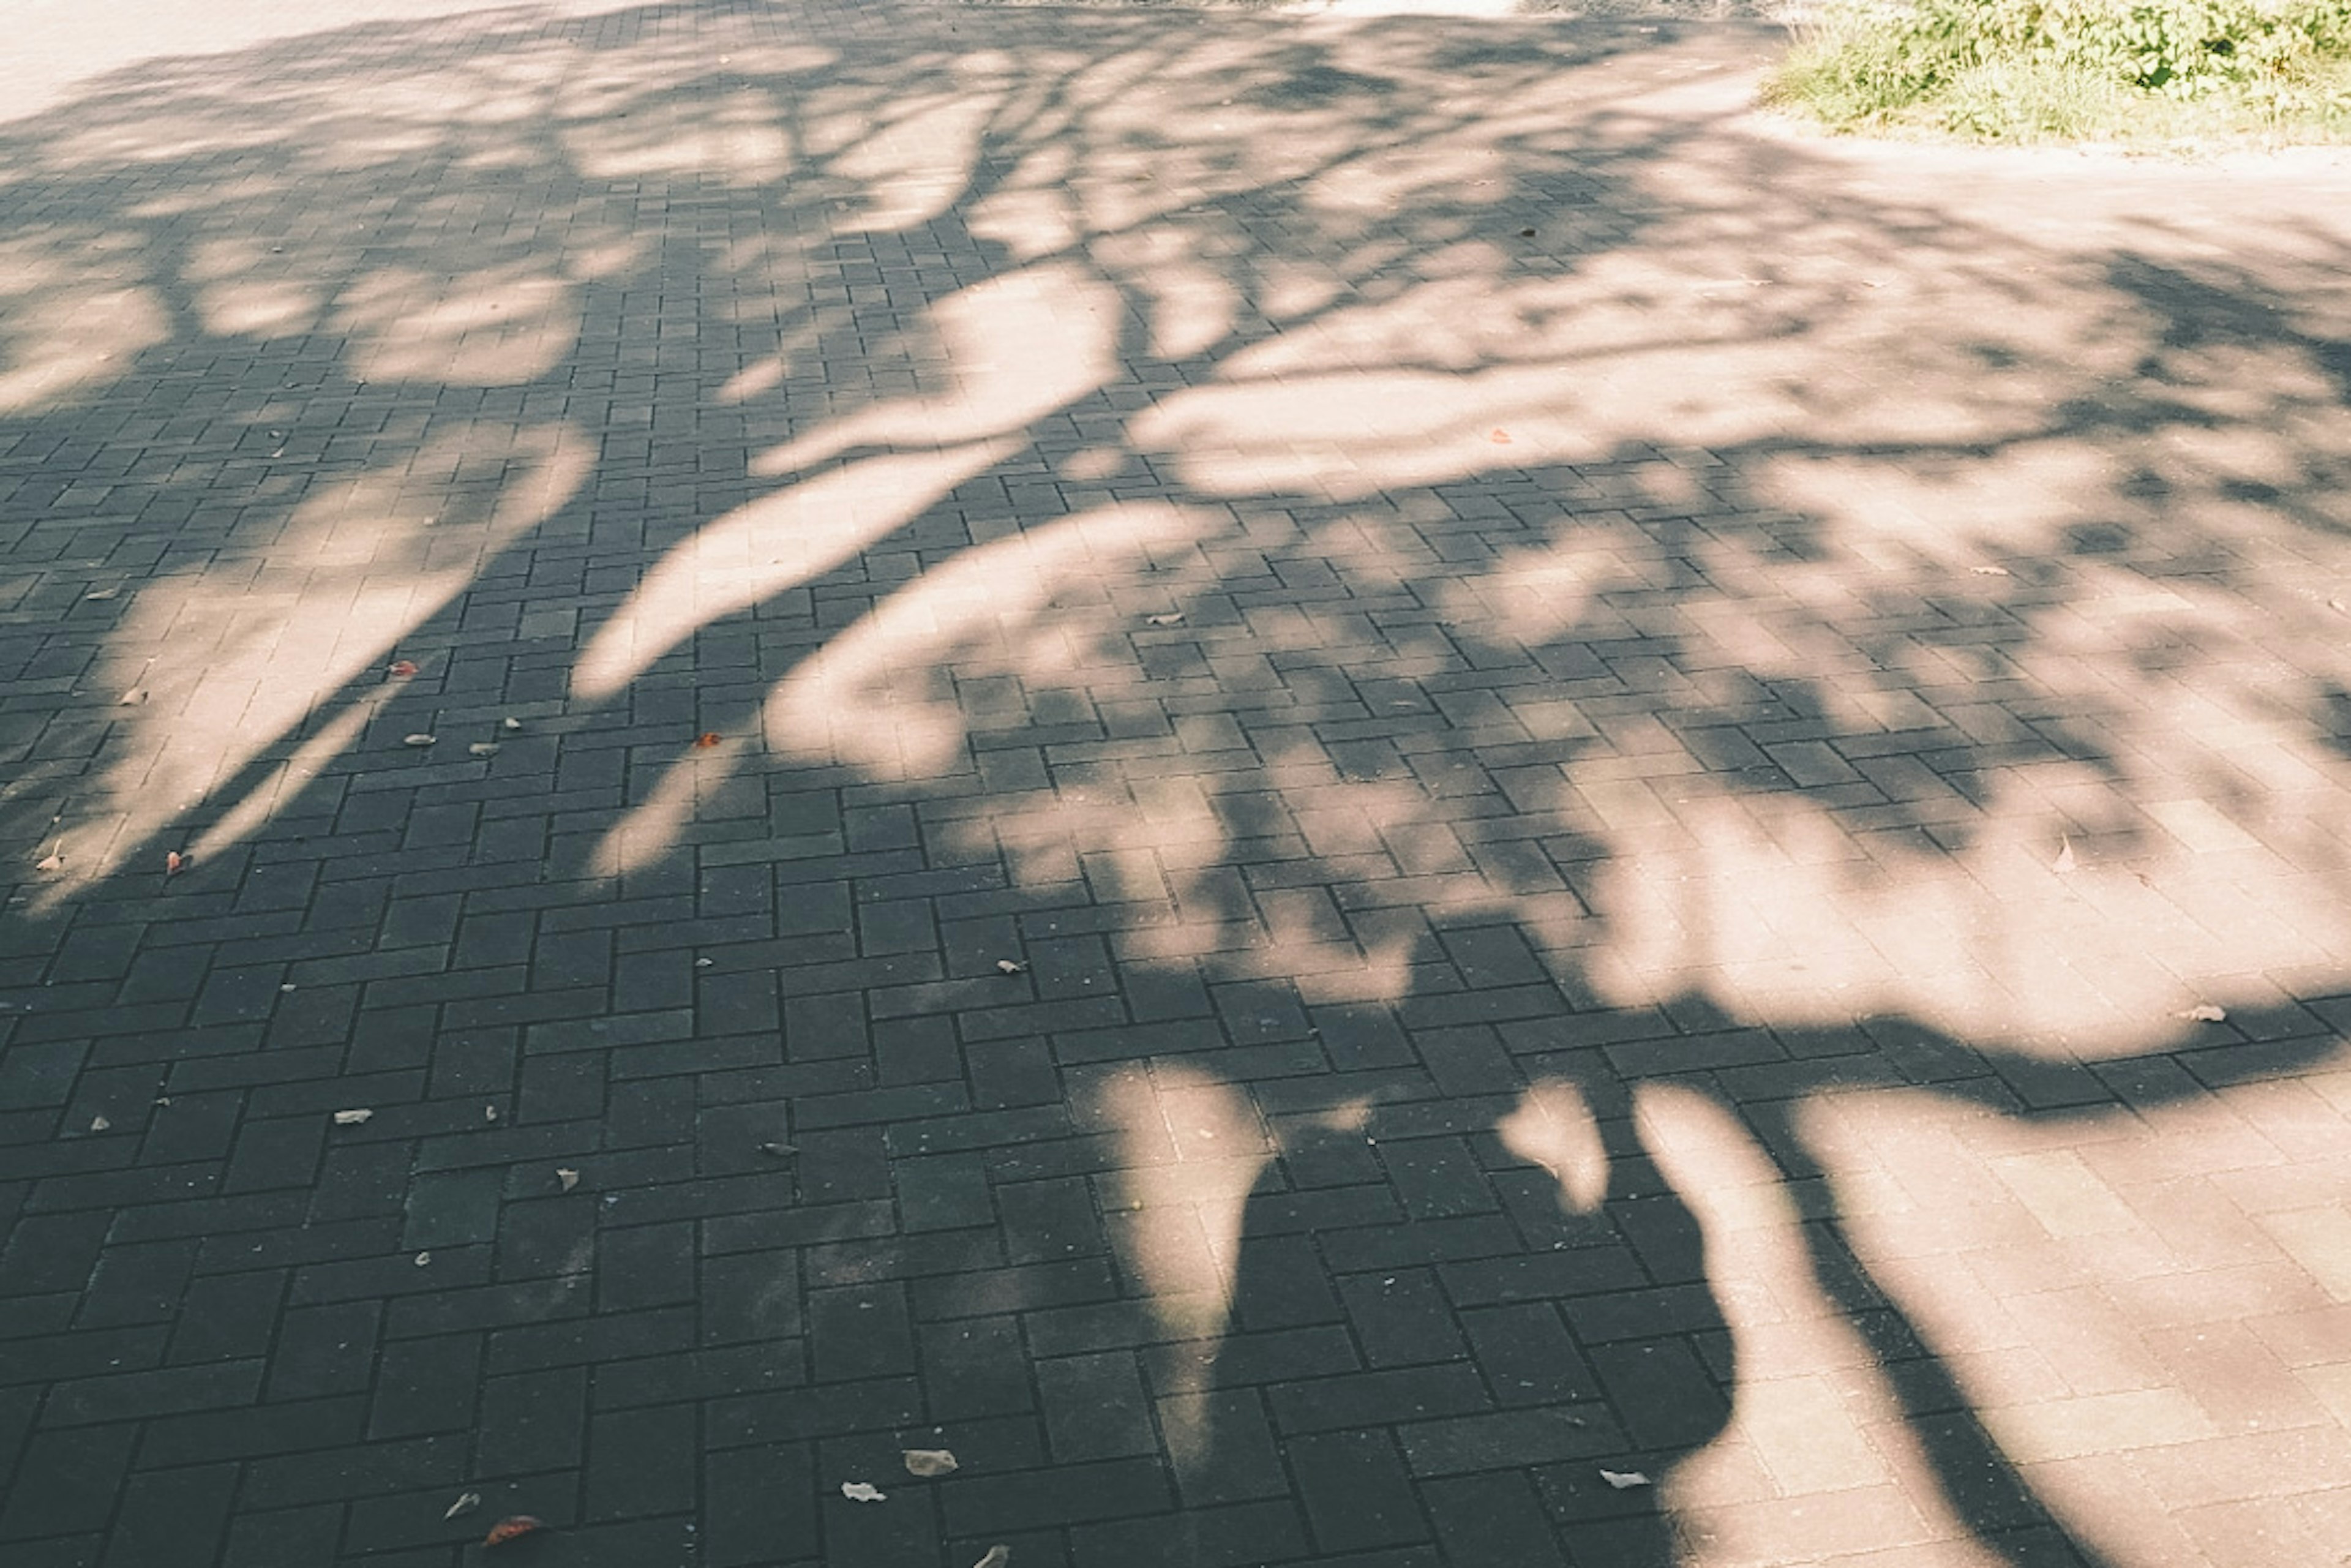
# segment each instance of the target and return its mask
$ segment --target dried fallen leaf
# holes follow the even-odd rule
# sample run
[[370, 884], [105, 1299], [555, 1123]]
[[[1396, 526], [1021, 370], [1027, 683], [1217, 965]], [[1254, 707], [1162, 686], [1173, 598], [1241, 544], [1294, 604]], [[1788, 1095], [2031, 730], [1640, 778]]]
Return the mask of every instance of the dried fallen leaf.
[[420, 1252], [415, 1255], [413, 1260], [414, 1266], [420, 1268], [428, 1267], [432, 1260], [432, 1252], [428, 1249]]
[[799, 1153], [796, 1145], [779, 1142], [765, 1142], [759, 1145], [759, 1151], [772, 1157], [782, 1158], [790, 1158]]
[[110, 1129], [111, 1125], [110, 1120], [102, 1114], [98, 1114], [93, 1116], [89, 1128], [90, 1133], [101, 1133]]
[[959, 1468], [957, 1458], [951, 1451], [944, 1449], [914, 1449], [903, 1451], [903, 1460], [909, 1474], [918, 1478], [928, 1479], [948, 1475]]
[[542, 1520], [529, 1515], [513, 1515], [501, 1520], [491, 1528], [485, 1539], [485, 1547], [496, 1547], [548, 1528]]
[[2008, 569], [1991, 565], [1979, 565], [1970, 569], [1974, 574], [1996, 577], [2007, 577], [2011, 575]]
[[2073, 873], [2079, 869], [2079, 862], [2069, 839], [2061, 839], [2061, 850], [2053, 865], [2053, 870], [2061, 874]]
[[120, 588], [111, 588], [94, 591], [85, 594], [85, 601], [110, 601], [119, 596]]
[[395, 662], [390, 665], [387, 673], [392, 678], [411, 678], [419, 673], [419, 667], [413, 662], [403, 659]]
[[999, 959], [996, 965], [998, 971], [1003, 975], [1011, 976], [1026, 972], [1027, 967], [1025, 964], [1008, 959]]
[[144, 688], [133, 688], [125, 692], [118, 701], [118, 706], [136, 706], [143, 704], [147, 701], [148, 694]]
[[61, 851], [54, 852], [37, 863], [37, 870], [45, 873], [53, 873], [62, 869], [64, 859]]
[[1498, 428], [1490, 433], [1489, 438], [1489, 442], [1496, 444], [1511, 444], [1512, 438], [1507, 431]]
[[974, 1564], [972, 1568], [1007, 1568], [1010, 1559], [1009, 1547], [1001, 1543], [991, 1546], [980, 1560]]
[[1603, 1468], [1599, 1473], [1604, 1479], [1612, 1489], [1621, 1490], [1646, 1487], [1652, 1484], [1650, 1478], [1639, 1471], [1618, 1472]]
[[1184, 613], [1179, 612], [1153, 615], [1146, 617], [1146, 624], [1155, 627], [1172, 626], [1182, 623], [1185, 619]]
[[509, 733], [519, 732], [523, 727], [522, 721], [517, 717], [507, 716], [501, 720], [501, 728]]
[[189, 857], [180, 852], [175, 851], [166, 852], [165, 864], [167, 876], [176, 874], [183, 871], [190, 862]]
[[886, 1500], [886, 1495], [870, 1483], [862, 1481], [842, 1482], [841, 1489], [842, 1495], [852, 1501], [873, 1503]]
[[555, 1173], [561, 1190], [568, 1193], [576, 1187], [580, 1180], [580, 1173], [577, 1169], [559, 1167]]
[[495, 743], [474, 743], [468, 746], [468, 754], [474, 758], [484, 758], [494, 757], [499, 752], [500, 747]]
[[368, 1122], [375, 1113], [371, 1109], [360, 1108], [340, 1111], [333, 1113], [333, 1122], [339, 1125], [358, 1125]]
[[424, 733], [416, 733], [404, 736], [403, 742], [406, 747], [420, 748], [433, 747], [437, 741], [437, 737]]
[[717, 747], [721, 742], [721, 736], [716, 732], [705, 732], [697, 737], [695, 744], [697, 748], [710, 748]]
[[2224, 1021], [2227, 1016], [2225, 1009], [2214, 1004], [2204, 1003], [2177, 1015], [2185, 1020], [2215, 1023]]
[[466, 1491], [460, 1494], [444, 1513], [444, 1519], [453, 1520], [479, 1507], [482, 1501], [482, 1495], [476, 1491]]
[[485, 1106], [485, 1123], [496, 1123], [498, 1118], [498, 1111], [495, 1105]]

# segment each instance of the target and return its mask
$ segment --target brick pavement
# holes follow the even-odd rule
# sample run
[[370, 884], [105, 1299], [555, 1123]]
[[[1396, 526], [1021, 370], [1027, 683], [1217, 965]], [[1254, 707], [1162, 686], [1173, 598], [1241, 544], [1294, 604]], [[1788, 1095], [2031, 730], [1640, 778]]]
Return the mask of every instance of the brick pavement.
[[[1740, 26], [742, 4], [435, 7], [384, 3], [82, 19], [32, 5], [0, 149], [0, 1553], [11, 1566], [458, 1564], [505, 1512], [555, 1527], [500, 1554], [550, 1564], [2335, 1564], [2351, 1542], [2350, 559], [2351, 164], [2320, 154], [2182, 163], [1822, 142], [1746, 109], [1770, 36]], [[901, 1451], [944, 1446], [953, 1476], [909, 1477]]]

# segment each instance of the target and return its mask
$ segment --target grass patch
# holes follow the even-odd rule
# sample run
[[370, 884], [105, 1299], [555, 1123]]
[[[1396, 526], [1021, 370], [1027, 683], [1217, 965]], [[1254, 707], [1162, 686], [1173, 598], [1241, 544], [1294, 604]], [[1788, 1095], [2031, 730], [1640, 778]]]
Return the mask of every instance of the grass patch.
[[2351, 141], [2351, 0], [1834, 0], [1768, 82], [1767, 98], [1842, 131], [1925, 131], [2002, 141], [2100, 141], [2137, 146]]

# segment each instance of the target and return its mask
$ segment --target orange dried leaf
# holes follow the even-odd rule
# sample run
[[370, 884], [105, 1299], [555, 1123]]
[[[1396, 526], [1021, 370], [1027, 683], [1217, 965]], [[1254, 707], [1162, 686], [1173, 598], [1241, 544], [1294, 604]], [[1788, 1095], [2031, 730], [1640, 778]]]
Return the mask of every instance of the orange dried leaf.
[[721, 744], [721, 736], [716, 732], [705, 732], [698, 737], [694, 745], [700, 748], [712, 748]]
[[1497, 428], [1489, 434], [1489, 440], [1492, 443], [1498, 444], [1511, 444], [1512, 438], [1507, 431]]
[[167, 852], [166, 862], [166, 876], [176, 874], [183, 871], [189, 863], [189, 858], [179, 852]]
[[394, 678], [405, 678], [413, 676], [419, 673], [419, 666], [412, 661], [402, 659], [389, 666], [388, 674]]
[[501, 1520], [488, 1531], [484, 1544], [488, 1547], [498, 1546], [547, 1528], [543, 1521], [530, 1515], [513, 1515]]

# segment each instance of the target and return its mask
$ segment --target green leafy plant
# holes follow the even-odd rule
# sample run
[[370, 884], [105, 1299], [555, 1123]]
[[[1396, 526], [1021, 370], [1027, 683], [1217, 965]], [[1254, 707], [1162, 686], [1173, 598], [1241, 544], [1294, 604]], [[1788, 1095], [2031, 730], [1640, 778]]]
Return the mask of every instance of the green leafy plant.
[[2254, 134], [2327, 141], [2351, 137], [2351, 0], [1912, 0], [1906, 5], [1845, 0], [1821, 19], [1773, 78], [1769, 95], [1844, 130], [1917, 126], [1989, 140], [2108, 139], [2135, 141]]

